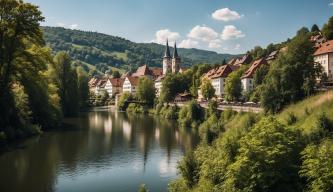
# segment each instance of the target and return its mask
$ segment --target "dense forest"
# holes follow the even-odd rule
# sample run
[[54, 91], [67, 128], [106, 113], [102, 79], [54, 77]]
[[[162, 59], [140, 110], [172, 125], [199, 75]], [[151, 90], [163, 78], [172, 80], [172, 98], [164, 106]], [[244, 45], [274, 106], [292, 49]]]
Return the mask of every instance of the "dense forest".
[[[154, 43], [135, 43], [120, 37], [112, 36], [95, 32], [88, 32], [77, 30], [73, 30], [57, 27], [43, 27], [44, 35], [46, 41], [55, 52], [62, 51], [67, 51], [72, 58], [79, 61], [83, 64], [90, 66], [95, 66], [100, 71], [104, 73], [113, 67], [128, 70], [134, 70], [139, 66], [146, 64], [153, 66], [161, 66], [163, 53], [165, 46]], [[181, 54], [183, 66], [191, 66], [195, 64], [204, 63], [213, 64], [222, 63], [224, 59], [228, 60], [236, 56], [227, 54], [220, 54], [210, 51], [195, 49], [185, 49], [179, 48], [179, 54]]]

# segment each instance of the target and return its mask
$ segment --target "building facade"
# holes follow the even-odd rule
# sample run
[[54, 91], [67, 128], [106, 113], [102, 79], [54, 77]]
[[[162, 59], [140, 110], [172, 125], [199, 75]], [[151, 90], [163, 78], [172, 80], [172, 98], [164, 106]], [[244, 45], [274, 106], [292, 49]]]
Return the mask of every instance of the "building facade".
[[252, 63], [250, 67], [244, 74], [241, 79], [242, 83], [243, 91], [246, 92], [252, 91], [254, 88], [254, 83], [253, 76], [256, 71], [263, 65], [268, 65], [267, 60], [265, 58], [261, 58], [261, 59], [256, 60]]
[[333, 40], [329, 40], [331, 41], [328, 41], [319, 45], [318, 49], [315, 51], [314, 56], [314, 60], [315, 62], [320, 64], [323, 68], [323, 72], [327, 75], [328, 81], [332, 82], [333, 80]]
[[139, 79], [138, 77], [126, 77], [123, 84], [122, 91], [123, 93], [127, 92], [132, 94], [133, 95], [137, 94], [136, 93], [137, 88]]
[[163, 75], [167, 74], [168, 72], [177, 73], [180, 71], [181, 65], [181, 58], [178, 54], [178, 52], [177, 47], [175, 42], [174, 46], [174, 49], [173, 56], [171, 57], [169, 45], [167, 40], [165, 52], [164, 53], [162, 65], [163, 65]]

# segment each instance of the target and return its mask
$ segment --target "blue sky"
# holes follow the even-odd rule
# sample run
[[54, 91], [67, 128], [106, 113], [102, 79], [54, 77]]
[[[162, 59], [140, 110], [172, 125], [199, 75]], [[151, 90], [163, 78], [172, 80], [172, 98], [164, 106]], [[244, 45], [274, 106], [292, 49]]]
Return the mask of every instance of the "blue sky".
[[90, 31], [95, 31], [126, 38], [135, 42], [154, 42], [163, 43], [168, 36], [171, 41], [176, 41], [182, 47], [192, 47], [215, 51], [221, 53], [243, 53], [257, 45], [266, 46], [272, 42], [279, 42], [293, 36], [297, 30], [303, 26], [311, 27], [315, 23], [321, 27], [333, 13], [333, 0], [211, 0], [92, 0], [27, 0], [30, 2], [39, 5], [46, 19], [43, 25], [52, 26], [60, 26]]

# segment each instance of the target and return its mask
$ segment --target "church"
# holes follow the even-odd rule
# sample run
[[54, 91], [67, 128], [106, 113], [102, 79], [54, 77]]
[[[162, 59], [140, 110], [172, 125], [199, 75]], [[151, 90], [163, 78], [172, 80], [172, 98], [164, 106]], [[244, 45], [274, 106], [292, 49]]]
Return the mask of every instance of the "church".
[[168, 72], [176, 73], [180, 72], [181, 68], [181, 59], [179, 55], [178, 54], [177, 46], [175, 41], [173, 52], [173, 56], [171, 57], [169, 44], [167, 39], [166, 46], [166, 47], [163, 59], [163, 75], [164, 75]]

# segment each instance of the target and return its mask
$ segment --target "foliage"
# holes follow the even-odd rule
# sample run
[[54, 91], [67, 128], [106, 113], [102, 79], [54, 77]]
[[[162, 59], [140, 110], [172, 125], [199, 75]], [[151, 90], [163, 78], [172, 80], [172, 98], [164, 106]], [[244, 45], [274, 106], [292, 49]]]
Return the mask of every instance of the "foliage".
[[303, 27], [297, 31], [296, 36], [305, 36], [310, 32], [308, 28], [307, 27]]
[[307, 179], [308, 187], [307, 185], [309, 191], [319, 191], [317, 192], [332, 191], [333, 189], [333, 157], [332, 159], [333, 153], [333, 138], [328, 138], [322, 140], [319, 145], [311, 144], [306, 147], [302, 153], [302, 158], [303, 162], [301, 172], [300, 170], [300, 175]]
[[142, 105], [134, 103], [130, 103], [127, 108], [126, 111], [128, 113], [147, 113], [148, 111], [144, 109], [144, 107]]
[[78, 88], [79, 88], [77, 75], [76, 70], [72, 69], [71, 67], [72, 61], [68, 54], [64, 52], [60, 52], [55, 56], [54, 61], [54, 65], [53, 65], [55, 73], [54, 74], [54, 78], [59, 88], [60, 101], [62, 108], [63, 115], [66, 117], [70, 116], [74, 116], [77, 115], [79, 108], [79, 92]]
[[320, 32], [320, 30], [318, 26], [319, 25], [314, 24], [311, 28], [311, 32]]
[[139, 100], [149, 105], [150, 106], [152, 106], [154, 103], [155, 98], [156, 94], [156, 90], [154, 84], [154, 82], [150, 79], [146, 77], [142, 77], [141, 79], [140, 77], [139, 83], [137, 89], [136, 95]]
[[184, 106], [180, 109], [179, 113], [178, 122], [179, 122], [181, 127], [196, 127], [201, 123], [204, 118], [204, 111], [202, 107], [194, 100], [193, 100], [189, 102]]
[[302, 99], [314, 93], [314, 85], [318, 72], [313, 59], [313, 44], [308, 41], [308, 35], [301, 35], [294, 38], [288, 45], [288, 50], [286, 54], [280, 55], [276, 61], [271, 64], [270, 70], [263, 84], [261, 96], [261, 102], [266, 111], [275, 113], [281, 110], [286, 105]]
[[225, 99], [228, 101], [239, 101], [242, 95], [242, 86], [241, 77], [243, 74], [245, 70], [245, 68], [242, 68], [238, 70], [233, 72], [226, 78], [225, 83], [224, 92], [225, 90]]
[[133, 100], [133, 96], [130, 93], [126, 92], [122, 94], [119, 99], [118, 102], [117, 106], [118, 110], [125, 111], [126, 111], [127, 108], [129, 104], [129, 101]]
[[119, 71], [115, 71], [117, 70], [113, 71], [112, 76], [114, 78], [120, 78], [121, 77], [121, 73], [120, 75]]
[[159, 114], [162, 118], [169, 119], [177, 119], [178, 117], [179, 108], [176, 106], [165, 105], [161, 104], [163, 105], [159, 106], [158, 107], [156, 110], [157, 114]]
[[199, 166], [197, 161], [195, 158], [193, 151], [189, 151], [191, 152], [188, 152], [178, 165], [178, 169], [180, 173], [185, 180], [186, 185], [191, 189], [197, 183], [199, 179]]
[[333, 17], [330, 17], [327, 23], [325, 24], [324, 25], [322, 29], [323, 36], [324, 35], [327, 39], [328, 40], [332, 40], [333, 38]]
[[210, 81], [208, 80], [203, 80], [203, 81], [200, 88], [201, 90], [201, 92], [204, 98], [208, 100], [209, 100], [215, 96], [215, 90]]
[[[136, 68], [144, 63], [148, 60], [151, 66], [161, 66], [162, 62], [161, 57], [165, 48], [165, 46], [153, 43], [135, 43], [120, 37], [112, 36], [95, 32], [88, 32], [76, 30], [72, 30], [58, 27], [43, 27], [44, 35], [46, 41], [55, 52], [63, 51], [67, 51], [73, 59], [96, 66], [97, 70], [101, 71], [103, 74], [114, 67], [129, 70], [132, 68]], [[215, 52], [195, 49], [178, 49], [179, 54], [182, 56], [182, 60], [183, 66], [189, 66], [206, 62], [211, 64], [220, 63], [224, 58], [228, 60], [236, 56], [228, 54], [219, 54]]]
[[162, 82], [162, 86], [160, 96], [160, 101], [166, 103], [168, 103], [174, 100], [175, 97], [178, 93], [182, 93], [188, 90], [191, 83], [191, 73], [189, 72], [187, 72], [183, 74], [174, 74], [168, 73], [165, 77]]

